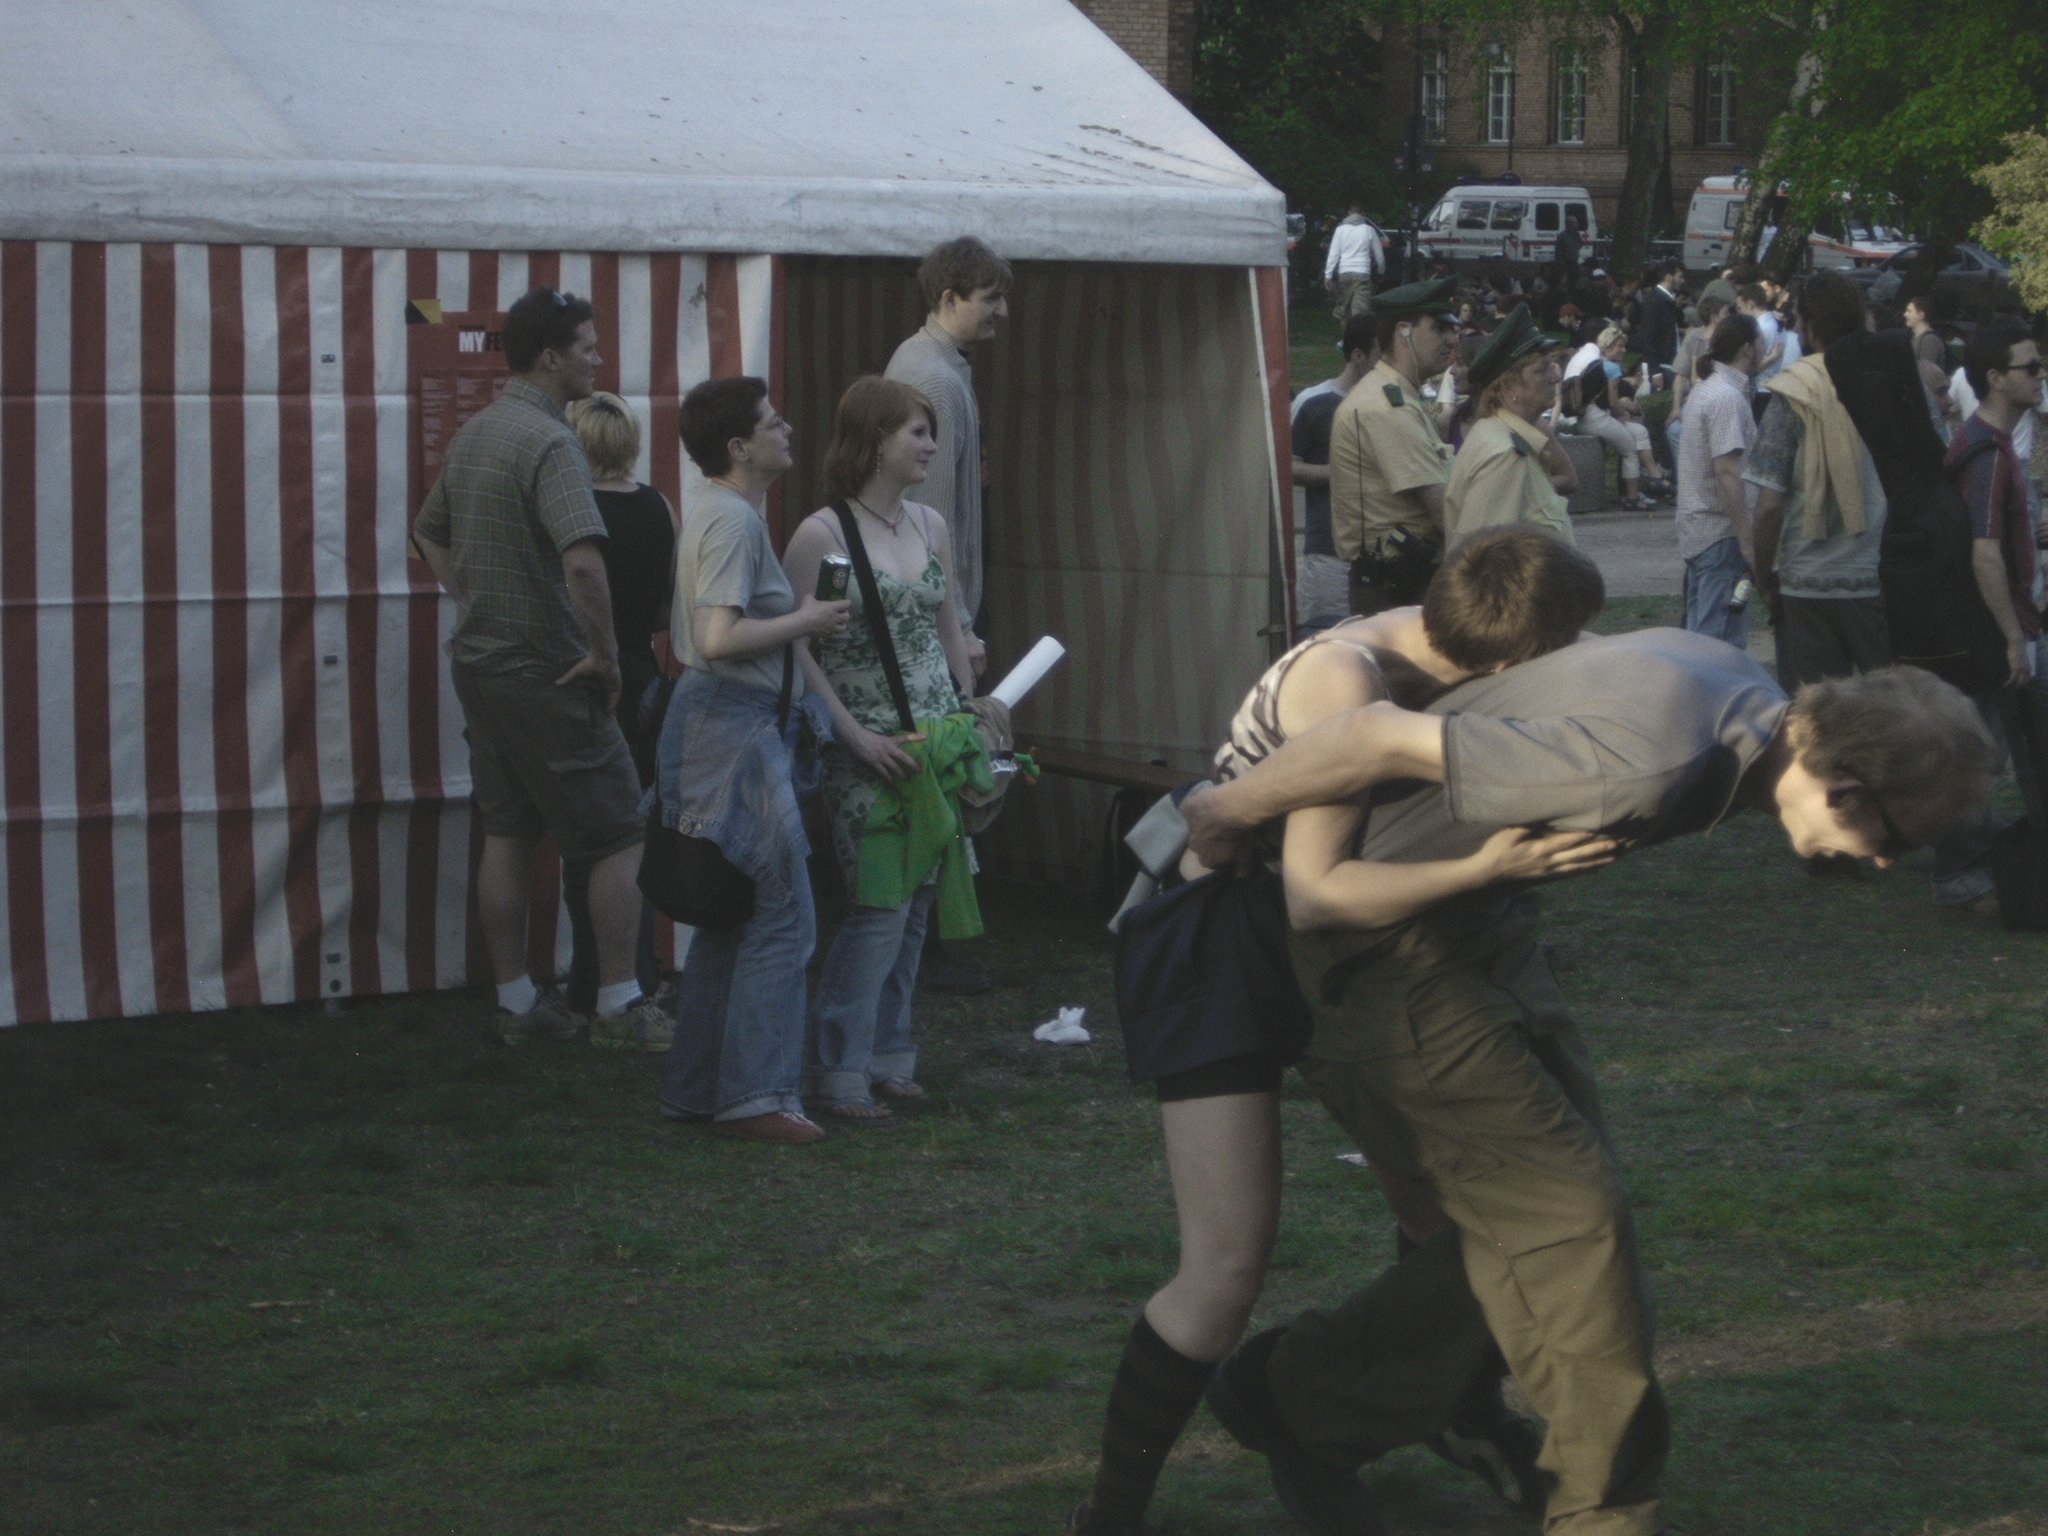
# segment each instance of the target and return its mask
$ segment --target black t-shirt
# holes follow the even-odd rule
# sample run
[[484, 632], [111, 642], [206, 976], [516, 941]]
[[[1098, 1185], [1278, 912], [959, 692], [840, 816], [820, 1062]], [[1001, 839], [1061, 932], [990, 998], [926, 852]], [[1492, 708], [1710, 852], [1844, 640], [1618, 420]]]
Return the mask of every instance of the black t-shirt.
[[[1337, 409], [1344, 399], [1344, 393], [1334, 389], [1315, 394], [1302, 403], [1292, 422], [1292, 455], [1306, 463], [1325, 465], [1329, 464], [1332, 422]], [[1335, 556], [1328, 483], [1304, 485], [1304, 519], [1305, 553]]]
[[614, 624], [622, 667], [654, 672], [648, 637], [667, 628], [675, 573], [675, 528], [666, 500], [652, 487], [642, 484], [630, 492], [598, 490], [593, 494], [609, 535], [603, 550], [611, 596]]

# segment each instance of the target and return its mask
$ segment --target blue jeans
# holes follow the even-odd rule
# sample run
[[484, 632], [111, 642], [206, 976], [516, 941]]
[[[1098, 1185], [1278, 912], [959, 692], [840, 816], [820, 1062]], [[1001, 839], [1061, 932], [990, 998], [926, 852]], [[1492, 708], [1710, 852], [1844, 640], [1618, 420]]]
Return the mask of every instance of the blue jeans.
[[756, 912], [744, 926], [694, 933], [677, 986], [677, 1029], [667, 1056], [661, 1102], [672, 1112], [729, 1121], [781, 1110], [802, 1112], [800, 1082], [807, 965], [816, 941], [815, 914], [808, 880], [780, 885], [756, 881]]
[[816, 702], [806, 697], [785, 726], [777, 724], [776, 693], [694, 671], [678, 683], [661, 729], [656, 783], [665, 820], [682, 830], [711, 839], [754, 881], [755, 911], [744, 925], [695, 932], [678, 982], [676, 1032], [668, 1056], [660, 1101], [671, 1113], [731, 1120], [782, 1110], [800, 1111], [807, 968], [817, 937], [798, 795], [808, 757], [793, 747]]
[[1750, 573], [1737, 539], [1732, 534], [1686, 560], [1684, 575], [1685, 629], [1722, 640], [1740, 649], [1747, 649], [1749, 633], [1749, 615], [1746, 607], [1738, 613], [1728, 607], [1736, 584]]
[[911, 1035], [911, 1003], [936, 887], [927, 884], [900, 908], [886, 908], [858, 905], [851, 907], [828, 951], [817, 995], [815, 1093], [831, 1103], [870, 1103], [874, 1081], [914, 1077], [917, 1054]]

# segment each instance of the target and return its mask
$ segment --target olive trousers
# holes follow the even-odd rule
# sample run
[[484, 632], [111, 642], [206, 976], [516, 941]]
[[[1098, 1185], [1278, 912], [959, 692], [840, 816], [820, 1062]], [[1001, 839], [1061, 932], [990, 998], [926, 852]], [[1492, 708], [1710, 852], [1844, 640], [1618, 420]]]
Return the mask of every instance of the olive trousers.
[[1667, 1410], [1651, 1362], [1652, 1320], [1627, 1196], [1605, 1131], [1589, 1056], [1534, 938], [1534, 902], [1525, 898], [1492, 921], [1460, 933], [1420, 923], [1374, 936], [1334, 933], [1295, 934], [1293, 959], [1317, 1020], [1303, 1078], [1373, 1164], [1431, 1187], [1456, 1230], [1423, 1245], [1342, 1305], [1294, 1320], [1271, 1357], [1269, 1384], [1284, 1421], [1308, 1451], [1347, 1468], [1440, 1432], [1496, 1340], [1527, 1397], [1549, 1423], [1539, 1465], [1552, 1479], [1546, 1515], [1547, 1536], [1651, 1536], [1661, 1529], [1656, 1494], [1669, 1439]]

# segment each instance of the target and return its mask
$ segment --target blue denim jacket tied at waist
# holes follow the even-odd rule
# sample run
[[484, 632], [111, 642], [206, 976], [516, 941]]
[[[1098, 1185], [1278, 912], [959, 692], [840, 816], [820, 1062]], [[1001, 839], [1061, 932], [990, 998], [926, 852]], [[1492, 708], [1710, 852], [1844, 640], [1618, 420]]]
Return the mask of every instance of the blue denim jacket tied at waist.
[[809, 849], [798, 804], [818, 787], [821, 745], [831, 737], [829, 718], [821, 697], [808, 693], [792, 701], [786, 728], [776, 729], [778, 693], [695, 670], [679, 679], [660, 728], [655, 785], [648, 796], [659, 796], [663, 823], [688, 835], [706, 837], [744, 874], [784, 891], [802, 876]]

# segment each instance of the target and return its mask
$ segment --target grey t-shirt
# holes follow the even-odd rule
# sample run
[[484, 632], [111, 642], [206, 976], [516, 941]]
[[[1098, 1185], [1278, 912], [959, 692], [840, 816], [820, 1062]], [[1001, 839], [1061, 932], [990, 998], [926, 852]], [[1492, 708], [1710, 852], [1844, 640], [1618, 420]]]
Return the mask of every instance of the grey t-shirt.
[[[678, 567], [671, 630], [672, 648], [687, 667], [772, 691], [779, 690], [783, 674], [782, 648], [747, 657], [707, 660], [696, 649], [692, 618], [696, 607], [738, 607], [746, 618], [775, 618], [795, 611], [797, 600], [773, 548], [765, 520], [747, 500], [722, 486], [710, 485], [686, 508], [677, 548]], [[802, 673], [795, 671], [791, 696], [803, 694]]]
[[[1519, 825], [1605, 832], [1636, 848], [1709, 828], [1728, 813], [1742, 775], [1774, 739], [1787, 707], [1787, 695], [1762, 667], [1731, 645], [1683, 630], [1658, 629], [1590, 639], [1453, 689], [1429, 708], [1446, 716], [1444, 785], [1390, 785], [1375, 793], [1359, 851], [1364, 859], [1413, 862], [1466, 857], [1499, 827]], [[1449, 902], [1477, 918], [1502, 908], [1515, 890], [1497, 887]]]

